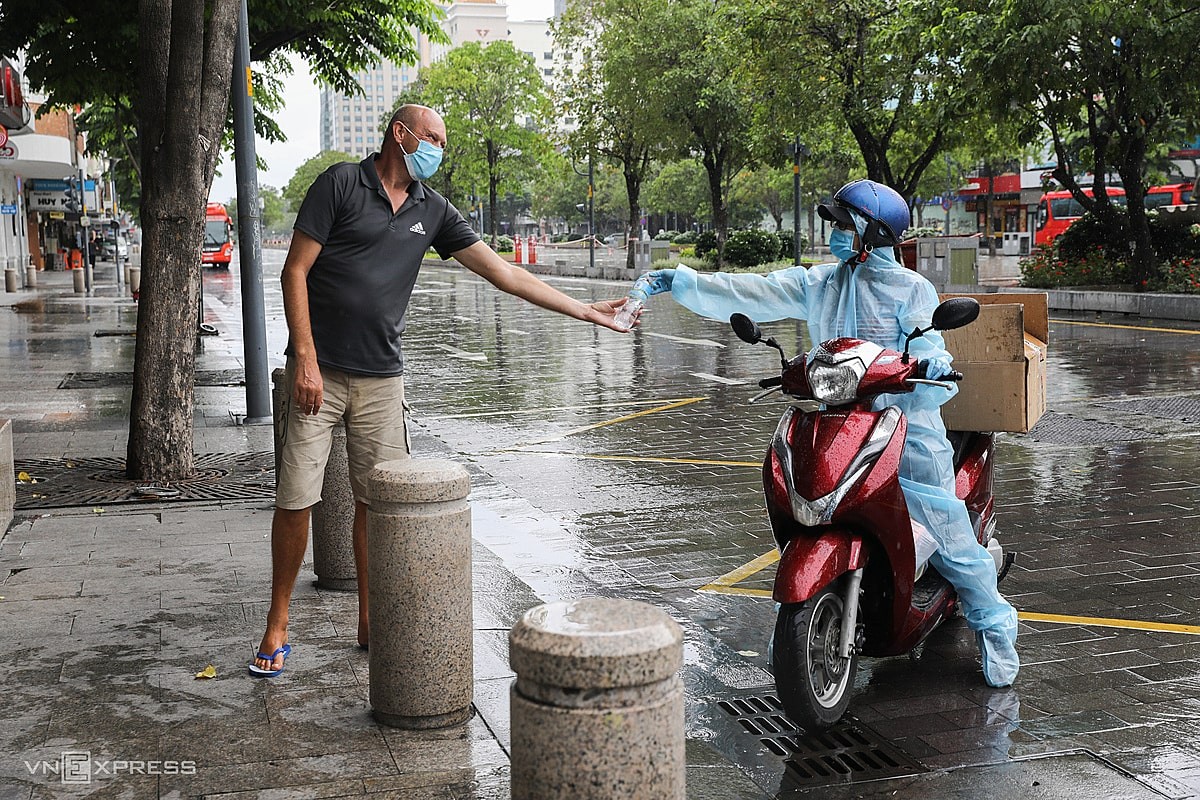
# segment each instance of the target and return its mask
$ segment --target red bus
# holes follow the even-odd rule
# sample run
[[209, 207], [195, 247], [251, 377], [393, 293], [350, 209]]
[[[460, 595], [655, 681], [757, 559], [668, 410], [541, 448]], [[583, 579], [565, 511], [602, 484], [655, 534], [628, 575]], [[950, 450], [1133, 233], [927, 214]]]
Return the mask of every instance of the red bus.
[[229, 269], [232, 256], [233, 245], [232, 240], [233, 222], [224, 205], [220, 203], [208, 203], [206, 207], [206, 215], [203, 241], [201, 251], [201, 265], [210, 265], [218, 269]]
[[[1063, 190], [1044, 193], [1039, 203], [1037, 222], [1034, 243], [1039, 246], [1052, 243], [1054, 239], [1065, 231], [1073, 222], [1084, 214], [1085, 210], [1069, 191]], [[1115, 203], [1124, 204], [1124, 188], [1106, 187], [1107, 194]], [[1092, 197], [1092, 189], [1084, 189], [1084, 195]]]
[[1193, 202], [1193, 183], [1177, 183], [1174, 184], [1150, 187], [1145, 196], [1144, 204], [1146, 209], [1150, 210], [1170, 205], [1186, 205]]

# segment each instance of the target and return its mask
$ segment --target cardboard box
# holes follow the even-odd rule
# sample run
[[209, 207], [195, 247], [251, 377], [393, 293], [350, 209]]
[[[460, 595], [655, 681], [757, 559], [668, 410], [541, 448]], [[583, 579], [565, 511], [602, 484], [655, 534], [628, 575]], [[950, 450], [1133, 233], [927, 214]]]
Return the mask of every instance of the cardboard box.
[[979, 319], [964, 328], [943, 332], [947, 347], [954, 357], [953, 367], [965, 375], [957, 395], [941, 408], [947, 430], [1028, 432], [1044, 414], [1046, 405], [1046, 357], [1048, 338], [1048, 312], [1047, 295], [1043, 293], [994, 293], [974, 295], [942, 295], [942, 299], [954, 296], [971, 296], [981, 303]]

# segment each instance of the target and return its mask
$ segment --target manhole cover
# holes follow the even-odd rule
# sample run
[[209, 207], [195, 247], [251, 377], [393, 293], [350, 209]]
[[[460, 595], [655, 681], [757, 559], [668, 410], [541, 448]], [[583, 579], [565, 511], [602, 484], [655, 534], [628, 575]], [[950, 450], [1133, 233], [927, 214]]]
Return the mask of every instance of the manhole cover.
[[[59, 385], [58, 389], [83, 389], [124, 387], [133, 385], [133, 372], [74, 372], [66, 375]], [[194, 382], [196, 386], [235, 386], [244, 385], [244, 371], [236, 369], [230, 370], [196, 370]]]
[[1171, 397], [1140, 398], [1095, 404], [1102, 407], [1128, 413], [1141, 414], [1166, 419], [1200, 422], [1200, 398], [1192, 396], [1175, 396]]
[[1108, 423], [1084, 419], [1048, 411], [1029, 433], [1028, 437], [1040, 442], [1070, 445], [1089, 445], [1128, 441], [1136, 441], [1154, 438], [1155, 434]]
[[918, 774], [927, 771], [918, 762], [865, 725], [849, 716], [827, 731], [814, 733], [804, 732], [787, 718], [777, 698], [771, 694], [756, 694], [718, 701], [717, 705], [726, 713], [735, 718], [747, 734], [757, 738], [764, 748], [785, 761], [784, 780], [793, 787], [810, 787], [873, 780]]
[[271, 452], [247, 453], [209, 453], [195, 455], [195, 476], [186, 480], [164, 484], [149, 484], [143, 481], [131, 481], [125, 476], [123, 459], [112, 457], [69, 459], [34, 459], [17, 461], [16, 472], [30, 475], [31, 482], [16, 482], [16, 510], [154, 502], [204, 502], [273, 499], [275, 491], [274, 456]]

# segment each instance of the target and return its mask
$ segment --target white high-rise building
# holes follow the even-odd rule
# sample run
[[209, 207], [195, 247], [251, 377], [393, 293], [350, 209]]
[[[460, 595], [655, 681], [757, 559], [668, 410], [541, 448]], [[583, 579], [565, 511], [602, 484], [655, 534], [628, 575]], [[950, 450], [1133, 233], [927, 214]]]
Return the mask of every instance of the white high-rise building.
[[[416, 78], [420, 67], [380, 63], [355, 75], [364, 92], [363, 96], [350, 96], [327, 87], [321, 90], [320, 139], [322, 149], [343, 152], [362, 158], [379, 149], [386, 118], [395, 107], [400, 95]], [[431, 45], [424, 36], [419, 37], [418, 48], [421, 67], [443, 57], [450, 49], [469, 42], [487, 43], [504, 40], [511, 41], [515, 47], [531, 56], [544, 80], [549, 83], [553, 77], [555, 57], [549, 24], [546, 20], [508, 21], [506, 4], [493, 0], [475, 0], [471, 2], [454, 2], [445, 8], [446, 15], [442, 25], [450, 40], [450, 45]]]

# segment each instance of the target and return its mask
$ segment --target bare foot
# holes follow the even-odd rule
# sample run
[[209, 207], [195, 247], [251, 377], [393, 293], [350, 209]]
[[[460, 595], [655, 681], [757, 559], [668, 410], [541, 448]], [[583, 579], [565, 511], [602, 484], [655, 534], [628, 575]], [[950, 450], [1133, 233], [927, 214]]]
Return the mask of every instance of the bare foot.
[[[268, 627], [260, 644], [258, 652], [264, 654], [273, 654], [288, 642], [287, 628], [275, 629]], [[286, 654], [279, 652], [273, 659], [267, 658], [255, 658], [254, 664], [261, 669], [268, 670], [277, 670], [283, 667]]]

